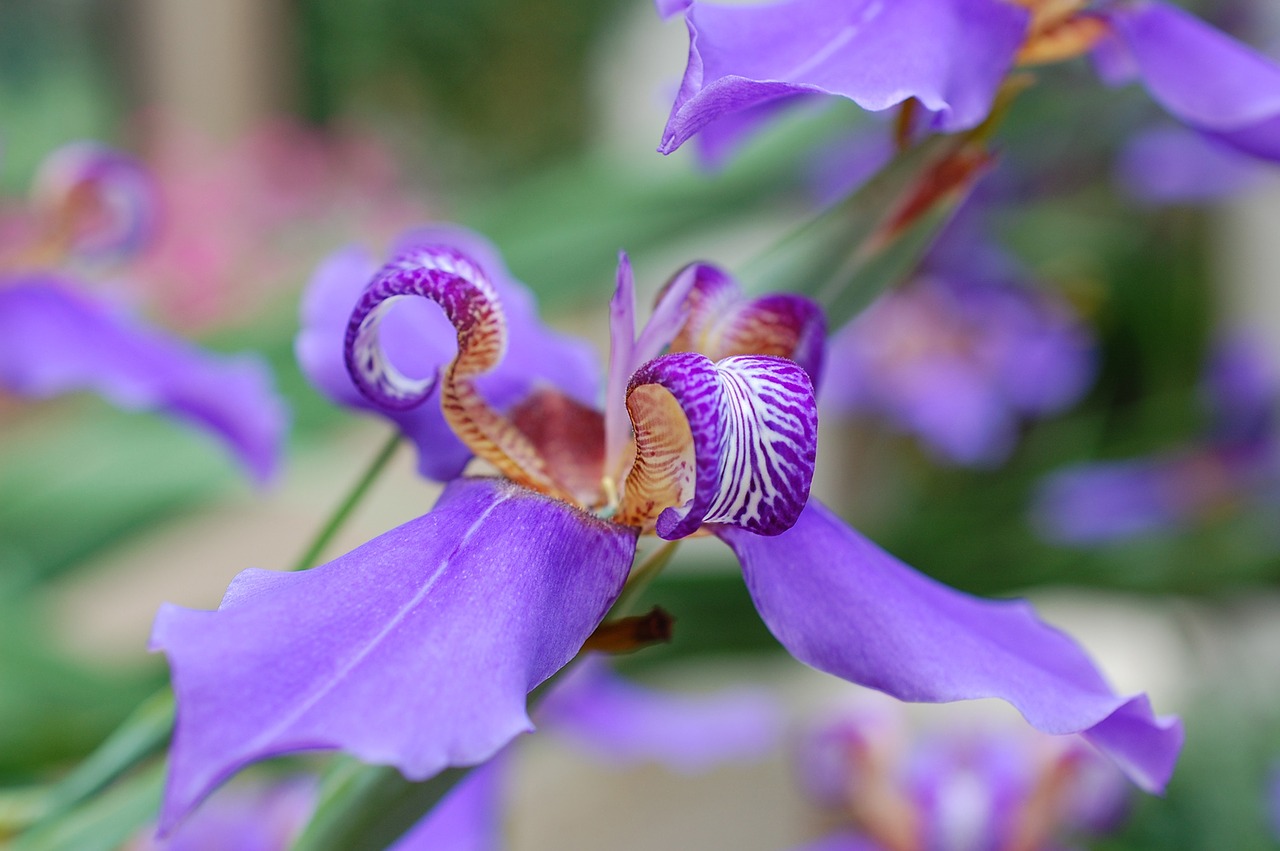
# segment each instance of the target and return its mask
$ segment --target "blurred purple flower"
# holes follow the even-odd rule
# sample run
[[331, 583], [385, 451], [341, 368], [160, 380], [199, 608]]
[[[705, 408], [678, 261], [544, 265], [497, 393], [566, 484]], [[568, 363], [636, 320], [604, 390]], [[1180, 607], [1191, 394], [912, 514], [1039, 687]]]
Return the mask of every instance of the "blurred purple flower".
[[1118, 3], [1094, 9], [1084, 0], [895, 0], [779, 0], [763, 4], [723, 6], [698, 0], [658, 0], [658, 12], [665, 17], [683, 11], [690, 35], [688, 64], [658, 151], [668, 155], [695, 134], [711, 133], [717, 158], [761, 124], [759, 118], [806, 94], [843, 95], [869, 111], [885, 110], [913, 99], [932, 115], [932, 129], [948, 133], [974, 127], [988, 116], [1001, 83], [1014, 65], [1054, 62], [1092, 52], [1105, 79], [1114, 84], [1137, 76], [1162, 106], [1185, 124], [1256, 157], [1280, 161], [1280, 66], [1180, 10], [1159, 2]]
[[1081, 464], [1053, 473], [1040, 484], [1031, 510], [1037, 527], [1051, 541], [1072, 544], [1095, 544], [1160, 531], [1168, 531], [1202, 520], [1239, 504], [1270, 497], [1280, 480], [1280, 448], [1276, 444], [1274, 410], [1277, 386], [1263, 353], [1241, 337], [1219, 345], [1212, 354], [1203, 383], [1205, 405], [1211, 415], [1210, 427], [1201, 439], [1181, 449], [1132, 460]]
[[832, 338], [830, 359], [841, 367], [831, 371], [823, 388], [825, 403], [832, 412], [878, 414], [899, 430], [918, 436], [939, 459], [961, 465], [992, 465], [1004, 460], [1013, 447], [1021, 419], [1049, 416], [1077, 401], [1091, 382], [1094, 371], [1093, 340], [1065, 303], [1047, 293], [990, 278], [962, 275], [924, 275], [879, 299]]
[[971, 851], [975, 849], [1022, 849], [1026, 851], [1052, 851], [1071, 835], [1097, 835], [1116, 829], [1128, 810], [1128, 789], [1122, 773], [1076, 737], [1050, 737], [1015, 728], [974, 726], [933, 731], [929, 736], [909, 729], [900, 711], [864, 700], [861, 705], [813, 729], [801, 742], [799, 774], [814, 802], [842, 817], [849, 827], [796, 851]]
[[1199, 203], [1215, 201], [1232, 196], [1249, 186], [1259, 177], [1262, 170], [1260, 164], [1239, 152], [1209, 138], [1178, 127], [1166, 127], [1146, 131], [1135, 136], [1124, 147], [1117, 168], [1119, 183], [1134, 198], [1152, 204]]
[[32, 209], [24, 216], [11, 216], [0, 252], [0, 389], [23, 397], [42, 398], [78, 390], [91, 390], [123, 408], [157, 410], [202, 429], [222, 441], [259, 483], [267, 481], [276, 469], [287, 424], [287, 409], [274, 391], [268, 366], [255, 356], [218, 356], [140, 321], [118, 307], [89, 294], [60, 268], [73, 262], [96, 262], [130, 255], [144, 246], [154, 231], [157, 216], [150, 178], [137, 161], [113, 149], [84, 141], [53, 152], [37, 176]]
[[[610, 313], [611, 353], [603, 415], [544, 385], [503, 414], [480, 395], [477, 379], [530, 368], [502, 357], [521, 314], [507, 316], [497, 289], [475, 260], [452, 246], [415, 244], [378, 270], [351, 306], [344, 340], [333, 340], [361, 394], [393, 418], [430, 398], [460, 441], [500, 477], [453, 479], [432, 511], [323, 566], [297, 574], [250, 570], [238, 575], [216, 613], [165, 606], [158, 614], [151, 645], [168, 653], [179, 707], [161, 826], [171, 827], [216, 786], [247, 763], [290, 751], [337, 747], [420, 780], [450, 765], [483, 763], [530, 725], [526, 694], [574, 658], [623, 590], [641, 534], [676, 540], [705, 529], [735, 551], [757, 609], [778, 640], [802, 662], [907, 700], [934, 702], [993, 696], [1013, 702], [1034, 726], [1054, 733], [1083, 732], [1146, 788], [1160, 788], [1169, 776], [1183, 737], [1177, 720], [1155, 718], [1145, 696], [1117, 697], [1071, 639], [1040, 622], [1026, 603], [972, 599], [919, 575], [850, 529], [808, 495], [815, 461], [817, 420], [811, 381], [821, 372], [824, 318], [816, 305], [798, 296], [773, 295], [746, 302], [726, 273], [701, 263], [685, 268], [663, 290], [649, 323], [636, 335], [632, 274], [624, 256]], [[439, 304], [455, 330], [457, 354], [443, 371], [406, 377], [379, 338], [379, 325], [407, 295]]]
[[295, 777], [269, 784], [264, 781], [238, 782], [220, 791], [196, 814], [164, 839], [154, 837], [154, 827], [144, 831], [125, 846], [122, 851], [282, 851], [290, 848], [307, 823], [316, 802], [316, 784], [308, 778]]

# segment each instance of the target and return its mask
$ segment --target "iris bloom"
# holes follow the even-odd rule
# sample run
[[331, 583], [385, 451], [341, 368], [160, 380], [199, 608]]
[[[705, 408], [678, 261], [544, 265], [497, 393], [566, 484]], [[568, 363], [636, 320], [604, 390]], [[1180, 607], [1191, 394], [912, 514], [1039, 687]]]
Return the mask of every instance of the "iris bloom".
[[1207, 435], [1183, 448], [1143, 458], [1082, 464], [1053, 473], [1039, 487], [1033, 511], [1039, 528], [1053, 542], [1093, 545], [1176, 528], [1205, 520], [1248, 503], [1276, 498], [1280, 479], [1280, 449], [1277, 445], [1275, 426], [1276, 380], [1264, 356], [1243, 338], [1222, 343], [1212, 354], [1203, 383], [1205, 401], [1212, 420]]
[[0, 259], [0, 391], [37, 399], [77, 390], [91, 390], [123, 408], [157, 410], [202, 429], [222, 441], [255, 478], [265, 482], [276, 468], [287, 420], [285, 406], [274, 391], [268, 367], [256, 357], [215, 355], [132, 317], [127, 310], [89, 292], [67, 268], [93, 266], [136, 253], [152, 237], [158, 220], [153, 184], [140, 163], [117, 151], [88, 142], [66, 146], [50, 156], [37, 178], [32, 208], [4, 219]]
[[1077, 401], [1094, 375], [1091, 337], [1065, 304], [1049, 294], [984, 276], [929, 274], [883, 296], [832, 338], [832, 360], [842, 366], [831, 374], [824, 388], [826, 408], [831, 411], [880, 414], [898, 429], [918, 436], [933, 454], [952, 464], [981, 465], [1001, 462], [1012, 448], [1021, 419], [1047, 416]]
[[[648, 323], [636, 334], [632, 275], [624, 258], [610, 312], [612, 338], [603, 412], [536, 380], [525, 397], [502, 410], [484, 398], [483, 380], [527, 379], [537, 360], [504, 358], [532, 316], [511, 311], [479, 261], [453, 246], [417, 242], [382, 266], [343, 311], [349, 318], [323, 357], [343, 353], [351, 380], [372, 406], [398, 422], [421, 405], [431, 404], [480, 466], [449, 482], [433, 510], [318, 568], [295, 574], [250, 569], [236, 577], [217, 612], [164, 606], [158, 614], [151, 645], [169, 655], [178, 708], [161, 824], [168, 829], [224, 779], [255, 760], [304, 749], [342, 749], [368, 762], [396, 765], [410, 779], [424, 779], [448, 766], [481, 764], [530, 726], [525, 695], [573, 659], [624, 589], [640, 538], [714, 535], [736, 553], [754, 603], [771, 631], [793, 655], [814, 667], [912, 701], [942, 701], [993, 696], [1012, 702], [1034, 726], [1054, 733], [1083, 732], [1146, 788], [1161, 788], [1170, 774], [1183, 735], [1177, 720], [1155, 718], [1146, 696], [1117, 697], [1074, 641], [1038, 620], [1025, 602], [976, 600], [919, 575], [856, 533], [808, 494], [816, 456], [817, 419], [813, 391], [823, 351], [823, 316], [815, 304], [790, 294], [745, 301], [728, 275], [702, 263], [685, 269], [666, 286]], [[409, 374], [392, 349], [393, 304], [422, 299], [436, 303], [453, 327], [456, 350], [442, 368]], [[314, 302], [303, 337], [327, 322]]]
[[951, 727], [926, 734], [909, 728], [901, 714], [879, 703], [861, 701], [856, 707], [817, 726], [802, 741], [798, 771], [812, 800], [849, 826], [795, 851], [966, 851], [970, 849], [1050, 851], [1072, 835], [1100, 835], [1118, 827], [1127, 810], [1128, 789], [1122, 774], [1076, 737], [1048, 737], [1021, 730], [991, 726]]
[[913, 99], [931, 115], [931, 129], [950, 133], [974, 127], [988, 116], [1001, 82], [1015, 66], [1057, 61], [1090, 53], [1105, 80], [1113, 84], [1139, 79], [1158, 103], [1183, 124], [1256, 157], [1280, 161], [1280, 65], [1173, 6], [1159, 2], [1091, 3], [1081, 0], [783, 0], [761, 4], [721, 5], [692, 0], [658, 0], [659, 11], [666, 16], [684, 10], [690, 36], [689, 61], [658, 150], [665, 155], [699, 132], [713, 156], [747, 134], [783, 104], [808, 95], [840, 95], [871, 111], [885, 110]]

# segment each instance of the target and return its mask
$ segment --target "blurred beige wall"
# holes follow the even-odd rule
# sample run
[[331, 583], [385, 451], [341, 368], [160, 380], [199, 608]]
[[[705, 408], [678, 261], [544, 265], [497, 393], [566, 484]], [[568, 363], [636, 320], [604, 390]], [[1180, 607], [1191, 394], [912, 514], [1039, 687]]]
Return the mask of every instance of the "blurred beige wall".
[[134, 18], [141, 104], [157, 108], [181, 125], [218, 140], [234, 138], [266, 116], [278, 113], [288, 105], [295, 84], [291, 70], [294, 58], [289, 25], [290, 8], [286, 0], [133, 0], [131, 9]]

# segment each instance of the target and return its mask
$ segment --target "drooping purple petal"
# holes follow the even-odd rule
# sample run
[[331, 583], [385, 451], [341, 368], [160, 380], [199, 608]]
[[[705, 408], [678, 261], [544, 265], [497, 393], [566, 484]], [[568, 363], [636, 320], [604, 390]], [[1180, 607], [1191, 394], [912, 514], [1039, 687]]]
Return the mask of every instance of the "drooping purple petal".
[[323, 566], [299, 574], [248, 570], [234, 580], [219, 610], [211, 612], [164, 606], [157, 617], [151, 644], [169, 655], [179, 710], [161, 824], [168, 829], [222, 781], [250, 762], [296, 750], [339, 748], [369, 762], [395, 765], [411, 779], [425, 779], [448, 765], [479, 764], [530, 725], [524, 695], [570, 660], [619, 594], [634, 555], [635, 533], [504, 481], [480, 479], [451, 482], [434, 510]]
[[778, 744], [784, 725], [780, 707], [766, 692], [756, 689], [738, 689], [699, 695], [668, 693], [640, 686], [614, 675], [600, 658], [585, 659], [542, 700], [535, 715], [540, 726], [603, 760], [617, 765], [656, 761], [680, 772], [699, 772], [725, 762], [759, 759]]
[[704, 523], [727, 523], [763, 535], [777, 535], [792, 525], [808, 497], [816, 459], [817, 418], [811, 381], [800, 365], [776, 357], [737, 356], [715, 363], [697, 352], [666, 354], [647, 363], [633, 375], [626, 400], [636, 436], [637, 458], [625, 484], [618, 522], [644, 524], [656, 514], [656, 534], [671, 541], [692, 533]]
[[1026, 11], [1002, 0], [897, 0], [891, 4], [872, 0], [785, 0], [768, 4], [723, 6], [695, 1], [685, 13], [691, 41], [688, 64], [659, 149], [663, 154], [672, 152], [711, 121], [788, 96], [807, 93], [834, 94], [850, 98], [867, 110], [884, 110], [913, 97], [936, 114], [939, 128], [950, 131], [972, 127], [987, 116], [995, 93], [1025, 35], [1029, 18]]
[[1169, 127], [1146, 131], [1134, 137], [1125, 147], [1117, 166], [1120, 183], [1128, 193], [1141, 201], [1158, 204], [1199, 203], [1223, 199], [1238, 193], [1259, 176], [1259, 165], [1222, 144], [1183, 128]]
[[728, 527], [716, 531], [737, 553], [753, 600], [770, 630], [793, 655], [816, 668], [910, 701], [937, 702], [995, 696], [1013, 704], [1034, 727], [1050, 733], [1081, 733], [1114, 760], [1142, 789], [1162, 789], [1171, 774], [1183, 736], [1178, 720], [1155, 718], [1144, 695], [1125, 699], [1114, 694], [1080, 648], [1069, 637], [1038, 620], [1026, 602], [982, 600], [962, 594], [912, 571], [851, 529], [812, 499], [793, 528], [780, 535], [766, 538]]
[[0, 282], [0, 387], [17, 395], [42, 398], [83, 389], [95, 392], [122, 408], [159, 411], [193, 425], [221, 440], [258, 482], [269, 480], [278, 465], [288, 418], [286, 407], [274, 390], [268, 367], [256, 357], [215, 355], [157, 329], [151, 328], [49, 274], [34, 274]]
[[1166, 110], [1186, 124], [1250, 155], [1280, 162], [1280, 65], [1178, 8], [1154, 1], [1120, 6], [1105, 13], [1117, 40], [1102, 55], [1122, 50], [1127, 61], [1107, 57], [1107, 70], [1113, 72], [1126, 65], [1138, 75], [1150, 93]]
[[[380, 265], [369, 254], [354, 247], [333, 255], [319, 266], [303, 298], [300, 330], [294, 345], [299, 363], [310, 382], [336, 403], [381, 414], [394, 422], [417, 447], [421, 474], [442, 482], [459, 474], [471, 455], [445, 422], [438, 401], [438, 390], [422, 404], [410, 409], [383, 408], [358, 393], [344, 363], [344, 339], [353, 308]], [[482, 268], [502, 304], [507, 330], [507, 356], [494, 371], [475, 379], [481, 395], [496, 408], [503, 411], [524, 398], [542, 384], [551, 385], [579, 401], [593, 405], [598, 381], [593, 354], [587, 346], [551, 332], [539, 323], [532, 295], [512, 277], [492, 246], [475, 233], [449, 225], [414, 230], [403, 236], [395, 249], [398, 254], [423, 245], [454, 246]], [[434, 379], [456, 354], [455, 332], [438, 308], [423, 299], [402, 299], [380, 320], [379, 339], [384, 355], [404, 374], [417, 379]]]
[[504, 847], [502, 831], [503, 799], [503, 783], [510, 757], [505, 750], [484, 764], [474, 769], [407, 833], [392, 845], [388, 851], [501, 851]]

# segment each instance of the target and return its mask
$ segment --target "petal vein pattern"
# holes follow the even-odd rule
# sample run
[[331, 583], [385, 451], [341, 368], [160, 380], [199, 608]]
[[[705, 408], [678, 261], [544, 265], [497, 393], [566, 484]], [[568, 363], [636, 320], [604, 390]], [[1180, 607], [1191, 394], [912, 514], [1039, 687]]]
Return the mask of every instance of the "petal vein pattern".
[[[633, 375], [626, 399], [636, 436], [637, 458], [625, 486], [619, 521], [646, 527], [656, 517], [656, 534], [670, 540], [690, 535], [705, 523], [725, 523], [763, 535], [778, 535], [793, 524], [807, 500], [816, 458], [817, 420], [812, 384], [803, 368], [790, 361], [768, 356], [737, 356], [715, 363], [699, 353], [668, 354], [650, 361]], [[684, 424], [672, 421], [682, 415]]]
[[635, 531], [602, 522], [570, 506], [501, 480], [473, 479], [451, 483], [434, 510], [321, 567], [300, 574], [250, 570], [237, 577], [216, 613], [165, 606], [157, 617], [151, 645], [170, 656], [179, 713], [161, 824], [167, 830], [225, 778], [252, 761], [296, 750], [340, 748], [368, 762], [394, 765], [413, 779], [425, 779], [445, 767], [483, 762], [518, 733], [531, 729], [524, 696], [573, 657], [619, 594], [635, 553]]

